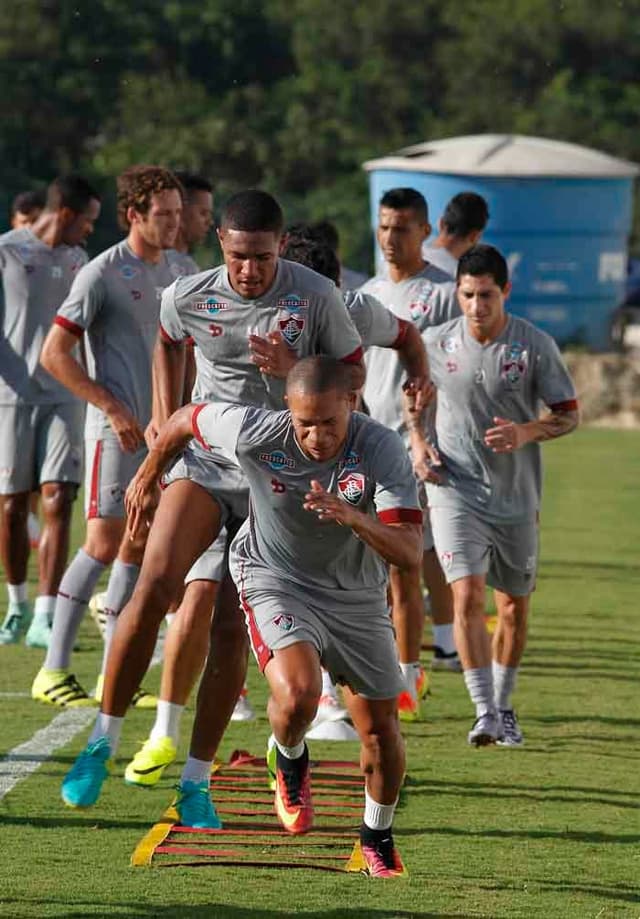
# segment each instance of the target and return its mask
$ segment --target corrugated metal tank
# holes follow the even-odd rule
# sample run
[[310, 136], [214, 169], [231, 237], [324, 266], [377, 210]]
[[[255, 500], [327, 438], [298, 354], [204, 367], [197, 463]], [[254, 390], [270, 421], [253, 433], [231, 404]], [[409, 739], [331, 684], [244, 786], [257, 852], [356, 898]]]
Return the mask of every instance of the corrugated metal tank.
[[[434, 229], [450, 198], [462, 191], [473, 191], [486, 198], [491, 216], [482, 240], [498, 247], [508, 260], [514, 286], [509, 308], [552, 334], [560, 344], [581, 343], [599, 351], [608, 347], [610, 319], [614, 309], [623, 300], [627, 258], [627, 241], [631, 225], [633, 180], [640, 170], [635, 164], [581, 146], [540, 138], [511, 135], [478, 135], [430, 142], [409, 147], [383, 158], [366, 162], [363, 167], [369, 172], [372, 225], [376, 225], [379, 199], [388, 188], [411, 186], [425, 195]], [[376, 250], [376, 263], [380, 265], [380, 253]]]

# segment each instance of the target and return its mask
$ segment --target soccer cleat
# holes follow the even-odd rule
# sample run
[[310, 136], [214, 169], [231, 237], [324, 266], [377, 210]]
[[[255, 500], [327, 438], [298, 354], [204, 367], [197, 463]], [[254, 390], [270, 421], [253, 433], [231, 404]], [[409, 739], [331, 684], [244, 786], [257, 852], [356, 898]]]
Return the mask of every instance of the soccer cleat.
[[517, 747], [524, 745], [524, 738], [519, 726], [518, 720], [514, 710], [511, 709], [507, 710], [500, 710], [499, 714], [501, 726], [500, 735], [497, 740], [497, 744], [501, 746]]
[[88, 745], [77, 758], [72, 767], [63, 780], [61, 793], [63, 801], [69, 806], [79, 808], [89, 807], [95, 804], [98, 799], [104, 781], [109, 773], [110, 744], [108, 738], [102, 737], [92, 744]]
[[126, 784], [148, 787], [156, 785], [166, 768], [176, 759], [177, 749], [171, 737], [164, 737], [157, 740], [148, 739], [127, 766], [125, 772], [125, 780]]
[[347, 710], [340, 704], [336, 696], [328, 693], [320, 696], [316, 715], [311, 724], [312, 729], [322, 723], [345, 720], [349, 717]]
[[408, 873], [405, 868], [398, 851], [395, 847], [391, 830], [383, 831], [373, 831], [363, 825], [360, 832], [361, 849], [366, 863], [366, 872], [370, 877], [379, 878], [388, 878], [406, 876]]
[[131, 702], [131, 706], [139, 709], [148, 710], [153, 710], [157, 709], [158, 699], [156, 696], [150, 693], [140, 686], [134, 694]]
[[457, 651], [446, 653], [440, 648], [436, 646], [434, 648], [434, 654], [431, 661], [431, 670], [443, 671], [462, 672], [462, 666]]
[[33, 618], [25, 637], [25, 643], [28, 647], [32, 647], [46, 649], [48, 648], [52, 630], [51, 624], [47, 615], [38, 613]]
[[80, 707], [95, 707], [96, 701], [81, 686], [74, 675], [65, 670], [47, 670], [43, 667], [35, 677], [31, 691], [32, 698], [37, 701], [63, 708]]
[[106, 615], [104, 609], [106, 598], [106, 591], [92, 595], [88, 605], [90, 615], [104, 640], [106, 628]]
[[8, 609], [5, 619], [0, 629], [0, 645], [6, 645], [18, 643], [29, 628], [31, 621], [31, 611], [29, 603], [25, 601], [17, 603], [10, 603]]
[[222, 824], [211, 799], [208, 780], [199, 783], [191, 781], [182, 781], [176, 787], [178, 794], [174, 806], [178, 814], [180, 825], [201, 829], [221, 829]]
[[429, 693], [429, 677], [424, 667], [420, 665], [416, 681], [416, 696], [419, 701], [423, 701]]
[[276, 783], [274, 807], [276, 815], [280, 823], [287, 832], [293, 835], [299, 835], [307, 832], [311, 829], [313, 822], [313, 807], [311, 793], [309, 759], [307, 746], [299, 760], [288, 760], [276, 749]]
[[418, 699], [412, 696], [408, 690], [404, 690], [399, 695], [397, 700], [398, 710], [398, 714], [401, 721], [408, 722], [417, 722], [420, 718], [420, 704]]
[[499, 719], [496, 713], [492, 712], [487, 712], [477, 718], [468, 734], [468, 743], [477, 747], [484, 746], [495, 743], [501, 733], [501, 729]]
[[274, 735], [272, 733], [268, 739], [266, 755], [266, 762], [268, 774], [268, 786], [271, 791], [276, 791], [276, 773], [277, 753]]
[[246, 722], [254, 720], [256, 716], [253, 708], [248, 698], [247, 690], [243, 689], [237, 701], [231, 716], [231, 721], [240, 722]]

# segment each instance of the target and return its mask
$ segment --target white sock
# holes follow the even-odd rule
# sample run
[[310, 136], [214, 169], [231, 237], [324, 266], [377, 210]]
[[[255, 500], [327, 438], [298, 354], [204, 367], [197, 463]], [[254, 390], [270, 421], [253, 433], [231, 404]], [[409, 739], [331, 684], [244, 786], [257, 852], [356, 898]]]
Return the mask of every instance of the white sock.
[[174, 619], [176, 614], [175, 612], [169, 612], [171, 613], [166, 613], [165, 617], [165, 621], [168, 627], [169, 626], [170, 626]]
[[400, 662], [400, 668], [408, 691], [413, 699], [417, 699], [417, 686], [416, 686], [420, 670], [420, 663], [418, 662], [406, 663]]
[[119, 745], [120, 737], [124, 718], [110, 715], [99, 712], [88, 742], [90, 744], [94, 743], [102, 737], [108, 738], [110, 745], [110, 751], [111, 757], [114, 757]]
[[494, 700], [492, 669], [489, 665], [488, 667], [470, 669], [464, 671], [464, 678], [470, 697], [476, 708], [476, 716], [478, 717], [490, 713], [496, 714], [496, 709]]
[[181, 777], [181, 783], [188, 781], [194, 782], [198, 784], [208, 781], [211, 773], [211, 769], [213, 764], [212, 760], [205, 761], [188, 756], [187, 760], [183, 769]]
[[511, 700], [511, 696], [515, 688], [516, 680], [518, 671], [518, 667], [509, 667], [493, 661], [492, 668], [493, 674], [495, 703], [498, 710], [504, 711], [512, 708]]
[[322, 688], [321, 695], [327, 695], [337, 699], [337, 689], [331, 678], [330, 674], [323, 667], [321, 671], [322, 675]]
[[20, 584], [7, 584], [8, 598], [10, 604], [15, 604], [27, 602], [27, 583], [25, 582]]
[[367, 827], [373, 830], [386, 830], [391, 827], [395, 810], [396, 809], [397, 801], [390, 805], [383, 805], [376, 802], [370, 797], [368, 792], [365, 787], [365, 801], [364, 822]]
[[443, 653], [448, 655], [454, 653], [456, 650], [453, 633], [453, 623], [446, 624], [432, 624], [433, 640], [434, 646], [438, 647]]
[[157, 710], [155, 722], [150, 734], [150, 740], [156, 741], [169, 736], [177, 747], [179, 736], [179, 724], [184, 705], [176, 704], [159, 698], [157, 706]]
[[305, 748], [304, 740], [300, 741], [297, 745], [290, 747], [284, 745], [275, 739], [276, 746], [285, 758], [292, 760], [298, 759], [304, 754]]
[[56, 597], [54, 596], [41, 595], [41, 596], [36, 597], [34, 607], [34, 616], [36, 619], [41, 618], [45, 619], [50, 625], [52, 622], [55, 609]]

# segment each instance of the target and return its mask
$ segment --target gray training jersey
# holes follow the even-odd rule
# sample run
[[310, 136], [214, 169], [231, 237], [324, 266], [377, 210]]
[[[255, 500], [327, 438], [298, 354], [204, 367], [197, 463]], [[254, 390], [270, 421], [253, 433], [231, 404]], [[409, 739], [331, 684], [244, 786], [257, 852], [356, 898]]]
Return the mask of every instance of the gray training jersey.
[[403, 339], [407, 323], [397, 317], [373, 296], [360, 290], [348, 290], [343, 293], [343, 298], [349, 315], [357, 330], [365, 349], [374, 346], [386, 348], [397, 346]]
[[75, 402], [75, 398], [68, 390], [49, 375], [39, 363], [41, 349], [57, 310], [67, 295], [77, 272], [88, 260], [83, 248], [64, 245], [52, 247], [44, 243], [28, 228], [11, 231], [0, 236], [0, 270], [2, 274], [3, 296], [0, 305], [0, 404], [58, 404]]
[[252, 407], [210, 403], [198, 407], [194, 416], [194, 431], [205, 448], [222, 448], [235, 457], [248, 478], [251, 496], [250, 515], [233, 544], [234, 565], [244, 562], [267, 568], [272, 575], [298, 583], [313, 594], [319, 591], [343, 603], [365, 606], [384, 593], [387, 576], [384, 560], [349, 528], [333, 522], [320, 522], [314, 513], [302, 507], [312, 479], [353, 506], [387, 523], [402, 522], [421, 523], [422, 518], [411, 465], [399, 437], [363, 414], [352, 414], [345, 444], [339, 455], [327, 462], [315, 462], [304, 453], [297, 443], [289, 411], [272, 412]]
[[424, 243], [422, 251], [422, 256], [424, 260], [447, 274], [450, 279], [455, 279], [459, 260], [454, 256], [445, 248]]
[[[158, 330], [162, 291], [171, 284], [184, 269], [180, 254], [170, 250], [163, 252], [159, 264], [149, 263], [137, 257], [124, 239], [96, 257], [79, 272], [65, 301], [58, 311], [55, 322], [80, 337], [86, 331], [88, 371], [90, 376], [106, 388], [131, 411], [143, 428], [151, 417], [151, 370], [152, 354]], [[95, 406], [88, 405], [85, 437], [99, 439], [109, 424], [104, 413]]]
[[494, 416], [521, 423], [537, 419], [540, 402], [551, 408], [577, 409], [573, 384], [554, 340], [522, 318], [509, 316], [507, 326], [497, 339], [483, 346], [469, 333], [466, 319], [462, 317], [428, 331], [424, 336], [433, 380], [437, 388], [436, 430], [438, 448], [443, 462], [446, 485], [440, 486], [428, 485], [429, 505], [434, 506], [461, 502], [482, 512], [483, 517], [496, 522], [515, 523], [534, 517], [539, 508], [541, 492], [541, 461], [539, 444], [531, 443], [509, 454], [494, 454], [483, 442], [485, 431], [495, 426]]
[[[413, 322], [421, 333], [431, 326], [439, 325], [461, 314], [457, 300], [455, 284], [448, 275], [427, 263], [420, 273], [406, 280], [395, 283], [387, 276], [379, 275], [368, 281], [360, 290], [364, 293], [371, 294], [400, 319]], [[387, 349], [371, 348], [366, 355], [367, 376], [363, 396], [372, 417], [401, 435], [405, 435], [405, 427], [402, 417], [402, 394], [401, 387], [404, 371], [397, 354]]]

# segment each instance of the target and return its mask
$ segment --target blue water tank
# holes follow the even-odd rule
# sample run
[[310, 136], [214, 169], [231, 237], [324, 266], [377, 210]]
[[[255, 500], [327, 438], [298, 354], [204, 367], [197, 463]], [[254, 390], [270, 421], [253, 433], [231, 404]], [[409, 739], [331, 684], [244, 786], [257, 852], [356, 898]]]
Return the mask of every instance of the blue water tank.
[[[480, 135], [429, 142], [406, 148], [384, 158], [366, 162], [363, 167], [369, 172], [372, 226], [376, 225], [379, 200], [387, 189], [407, 185], [420, 191], [428, 202], [435, 238], [438, 219], [451, 197], [464, 190], [479, 193], [488, 201], [490, 219], [482, 240], [498, 247], [508, 260], [513, 286], [509, 309], [549, 332], [562, 345], [579, 342], [599, 351], [609, 347], [609, 330], [612, 313], [624, 298], [628, 238], [632, 217], [633, 180], [640, 170], [635, 164], [581, 146], [540, 138], [512, 135]], [[378, 249], [375, 262], [380, 266], [381, 257]]]

